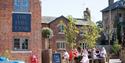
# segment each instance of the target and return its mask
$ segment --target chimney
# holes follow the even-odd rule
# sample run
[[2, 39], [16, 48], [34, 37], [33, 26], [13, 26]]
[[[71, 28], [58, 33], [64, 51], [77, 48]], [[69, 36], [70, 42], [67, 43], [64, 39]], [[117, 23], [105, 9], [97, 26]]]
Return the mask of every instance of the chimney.
[[85, 18], [88, 22], [91, 18], [91, 14], [89, 8], [86, 8], [85, 12], [84, 10], [84, 20]]
[[114, 2], [114, 0], [108, 0], [108, 4], [109, 6], [113, 4]]

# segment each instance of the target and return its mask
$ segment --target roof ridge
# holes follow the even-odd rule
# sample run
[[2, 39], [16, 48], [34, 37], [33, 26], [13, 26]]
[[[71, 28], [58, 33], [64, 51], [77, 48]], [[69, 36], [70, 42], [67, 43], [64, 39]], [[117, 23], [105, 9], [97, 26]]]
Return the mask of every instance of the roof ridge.
[[[101, 11], [101, 12], [105, 12], [111, 10], [113, 10], [119, 8], [125, 8], [124, 4], [125, 4], [125, 1], [121, 0], [119, 0], [113, 3], [113, 4], [108, 6], [102, 10]], [[122, 1], [123, 3], [121, 3]]]

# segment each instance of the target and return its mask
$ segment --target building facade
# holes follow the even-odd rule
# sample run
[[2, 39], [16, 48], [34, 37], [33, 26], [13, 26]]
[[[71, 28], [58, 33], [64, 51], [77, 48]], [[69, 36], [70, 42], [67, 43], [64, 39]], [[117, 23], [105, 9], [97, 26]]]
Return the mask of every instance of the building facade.
[[108, 0], [109, 4], [108, 7], [104, 8], [101, 12], [102, 12], [102, 16], [103, 26], [104, 29], [108, 39], [107, 39], [109, 43], [107, 44], [112, 44], [110, 43], [116, 40], [114, 39], [118, 39], [120, 41], [118, 42], [124, 44], [125, 40], [124, 41], [125, 37], [125, 17], [124, 19], [125, 15], [125, 1], [123, 0], [119, 0], [115, 2], [113, 1], [115, 0]]
[[[10, 60], [14, 60], [16, 59], [25, 61], [26, 63], [30, 63], [31, 61], [31, 59], [32, 55], [36, 55], [38, 59], [38, 62], [41, 63], [42, 59], [41, 61], [41, 51], [42, 47], [41, 38], [41, 31], [40, 33], [41, 27], [41, 2], [38, 0], [0, 0], [0, 55], [3, 56], [1, 55], [7, 55], [7, 56]], [[5, 53], [6, 51], [6, 54]]]
[[[64, 27], [67, 26], [67, 25], [69, 21], [66, 17], [62, 16], [58, 17], [47, 16], [43, 16], [42, 23], [42, 28], [47, 27], [48, 27], [53, 30], [53, 37], [49, 39], [50, 46], [53, 51], [62, 51], [66, 49], [69, 50], [69, 45], [68, 45], [66, 40], [64, 31]], [[80, 31], [81, 27], [86, 26], [88, 26], [90, 21], [86, 21], [88, 20], [86, 18], [89, 16], [85, 16], [86, 11], [85, 13], [84, 11], [84, 14], [85, 18], [75, 18], [73, 19], [77, 21], [75, 23], [76, 25], [79, 29]], [[42, 42], [43, 44], [42, 48], [45, 49], [45, 38], [42, 38]], [[83, 45], [85, 44], [80, 44], [84, 42], [77, 42], [78, 44], [76, 45], [81, 45], [79, 44]], [[80, 40], [80, 37], [78, 37], [79, 39], [77, 40]]]

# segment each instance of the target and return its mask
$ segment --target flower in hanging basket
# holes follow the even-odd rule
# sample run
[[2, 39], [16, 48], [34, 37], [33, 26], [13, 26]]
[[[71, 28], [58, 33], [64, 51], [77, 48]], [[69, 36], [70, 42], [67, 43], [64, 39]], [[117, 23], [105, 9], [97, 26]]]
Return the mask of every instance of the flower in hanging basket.
[[50, 28], [46, 27], [45, 26], [42, 30], [42, 37], [45, 38], [51, 38], [53, 36], [53, 32]]

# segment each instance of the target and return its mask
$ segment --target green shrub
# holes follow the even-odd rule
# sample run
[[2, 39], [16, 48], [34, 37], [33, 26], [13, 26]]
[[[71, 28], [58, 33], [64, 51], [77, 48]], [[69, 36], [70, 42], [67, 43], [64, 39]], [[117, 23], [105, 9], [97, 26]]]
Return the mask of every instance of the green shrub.
[[116, 40], [114, 44], [112, 46], [112, 52], [116, 54], [118, 54], [119, 50], [120, 52], [121, 47], [121, 46], [122, 45], [118, 44], [118, 40]]

